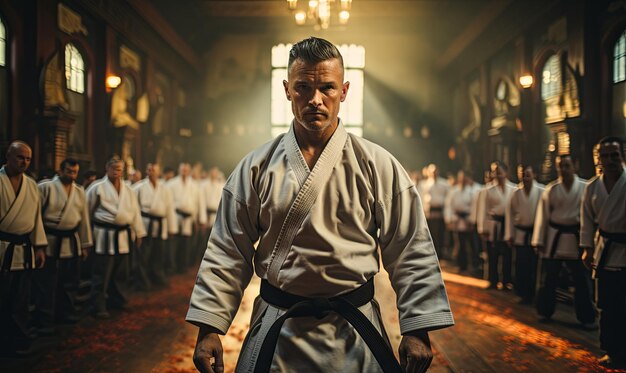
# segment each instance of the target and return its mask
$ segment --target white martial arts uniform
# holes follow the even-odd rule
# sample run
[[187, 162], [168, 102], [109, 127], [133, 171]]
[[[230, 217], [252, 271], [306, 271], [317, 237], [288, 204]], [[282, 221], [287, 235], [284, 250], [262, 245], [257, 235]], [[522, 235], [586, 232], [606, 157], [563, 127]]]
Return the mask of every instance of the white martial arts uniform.
[[95, 246], [97, 254], [103, 254], [116, 255], [116, 245], [119, 250], [119, 254], [128, 254], [130, 249], [129, 243], [133, 237], [128, 237], [128, 232], [124, 229], [117, 234], [112, 230], [98, 226], [97, 222], [100, 222], [120, 227], [128, 225], [136, 237], [142, 237], [146, 236], [146, 230], [141, 219], [140, 210], [135, 193], [126, 183], [120, 182], [120, 194], [106, 176], [101, 179], [96, 181], [91, 184], [86, 193], [90, 211], [94, 224], [93, 233]]
[[[62, 182], [57, 175], [52, 180], [44, 181], [37, 185], [41, 196], [44, 227], [62, 231], [75, 230], [74, 237], [77, 247], [72, 249], [72, 240], [68, 237], [58, 237], [53, 234], [47, 234], [48, 246], [46, 251], [46, 255], [51, 257], [70, 258], [82, 254], [82, 249], [93, 245], [88, 206], [84, 189], [76, 183], [72, 183], [71, 187], [71, 191], [68, 195]], [[59, 252], [56, 251], [58, 246]], [[57, 242], [60, 238], [61, 242]]]
[[[210, 325], [223, 332], [227, 331], [240, 304], [242, 294], [254, 271], [272, 285], [290, 293], [308, 297], [330, 297], [359, 288], [379, 271], [378, 247], [397, 296], [401, 332], [435, 329], [452, 325], [453, 321], [439, 267], [418, 194], [409, 177], [396, 160], [382, 148], [361, 138], [348, 134], [340, 123], [312, 171], [307, 165], [299, 149], [293, 129], [249, 154], [238, 166], [227, 181], [217, 217], [192, 295], [187, 320], [195, 324]], [[332, 313], [320, 320], [307, 317], [287, 320], [282, 328], [273, 362], [273, 371], [379, 371], [378, 365], [358, 334], [342, 317]], [[252, 371], [256, 355], [269, 326], [285, 311], [256, 298], [251, 327], [240, 356], [237, 371]], [[317, 198], [309, 196], [297, 200], [303, 222], [282, 227], [296, 194], [319, 186]], [[359, 308], [378, 330], [382, 329], [379, 310], [374, 300]]]
[[[6, 265], [11, 271], [22, 270], [35, 267], [34, 247], [48, 245], [41, 217], [40, 200], [36, 182], [26, 175], [22, 175], [22, 183], [16, 195], [4, 166], [0, 170], [0, 232], [16, 235], [28, 235], [31, 245], [30, 252], [24, 252], [25, 245], [19, 244], [14, 246], [10, 265], [4, 262], [10, 242], [0, 240], [0, 267], [4, 268]], [[26, 260], [30, 257], [30, 261]]]
[[191, 236], [193, 232], [193, 226], [196, 221], [202, 224], [207, 224], [206, 204], [204, 194], [201, 192], [197, 182], [188, 176], [184, 182], [181, 176], [177, 176], [166, 182], [165, 186], [170, 190], [173, 200], [174, 206], [176, 213], [177, 224], [179, 233], [183, 236]]
[[422, 199], [426, 216], [430, 219], [433, 218], [443, 218], [443, 210], [446, 197], [450, 189], [450, 187], [446, 180], [438, 176], [437, 179], [428, 178], [420, 183], [420, 195]]
[[514, 245], [518, 246], [529, 245], [530, 242], [525, 243], [526, 233], [523, 228], [530, 228], [534, 226], [536, 211], [542, 194], [544, 190], [545, 186], [533, 180], [529, 195], [525, 191], [522, 183], [520, 183], [518, 189], [512, 193], [506, 207], [506, 211], [505, 216], [506, 226], [504, 238], [507, 241], [512, 240]]
[[221, 198], [223, 187], [224, 189], [225, 184], [224, 180], [218, 178], [214, 179], [209, 178], [201, 183], [201, 188], [204, 193], [206, 205], [208, 224], [209, 227], [213, 227]]
[[562, 233], [559, 238], [556, 246], [553, 251], [553, 242], [557, 236], [558, 230], [550, 226], [550, 222], [566, 226], [578, 226], [580, 222], [580, 204], [586, 181], [575, 175], [572, 185], [569, 191], [564, 187], [560, 178], [548, 184], [543, 193], [536, 213], [534, 229], [532, 241], [532, 246], [544, 248], [538, 253], [540, 257], [547, 258], [574, 260], [580, 259], [578, 239], [577, 234], [568, 234]]
[[472, 205], [475, 194], [475, 191], [473, 187], [468, 185], [462, 188], [459, 186], [454, 186], [447, 195], [444, 210], [444, 219], [446, 223], [452, 225], [452, 231], [463, 232], [468, 231], [472, 229], [471, 220]]
[[[503, 240], [505, 225], [494, 217], [504, 217], [507, 203], [511, 193], [517, 189], [516, 185], [507, 180], [503, 189], [496, 183], [489, 184], [481, 191], [478, 198], [477, 217], [477, 229], [480, 234], [488, 234], [488, 241], [493, 242], [499, 240]], [[497, 232], [500, 237], [493, 236]]]
[[[160, 238], [164, 240], [168, 239], [168, 233], [177, 233], [178, 229], [171, 191], [165, 185], [163, 181], [158, 180], [155, 187], [150, 181], [148, 177], [136, 183], [131, 187], [137, 196], [140, 209], [143, 214], [142, 219], [148, 235], [154, 238]], [[159, 224], [153, 223], [150, 229], [150, 215], [154, 217], [162, 219], [159, 231]]]

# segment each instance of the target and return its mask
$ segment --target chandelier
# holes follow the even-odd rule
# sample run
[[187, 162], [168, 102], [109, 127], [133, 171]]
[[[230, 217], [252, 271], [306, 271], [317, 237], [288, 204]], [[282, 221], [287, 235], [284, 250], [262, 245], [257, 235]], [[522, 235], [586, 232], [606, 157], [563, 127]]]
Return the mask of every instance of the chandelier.
[[309, 0], [306, 8], [298, 6], [298, 0], [287, 0], [289, 10], [293, 13], [296, 24], [299, 25], [313, 24], [316, 30], [323, 29], [328, 29], [331, 23], [331, 18], [338, 19], [339, 24], [346, 25], [349, 19], [352, 0]]

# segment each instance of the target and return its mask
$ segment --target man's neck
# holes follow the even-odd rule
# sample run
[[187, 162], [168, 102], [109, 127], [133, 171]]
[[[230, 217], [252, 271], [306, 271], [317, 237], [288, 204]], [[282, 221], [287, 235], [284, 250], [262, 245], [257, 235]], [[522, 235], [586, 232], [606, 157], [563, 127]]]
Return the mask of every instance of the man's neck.
[[530, 194], [530, 193], [532, 186], [532, 182], [531, 182], [527, 184], [524, 184], [524, 188], [523, 186], [524, 191], [526, 194], [526, 195]]
[[561, 177], [561, 180], [563, 184], [564, 184], [567, 189], [570, 189], [573, 184], [574, 180], [574, 176], [570, 176], [572, 177]]
[[158, 179], [156, 178], [154, 178], [150, 177], [149, 179], [150, 183], [154, 186], [152, 187], [156, 187]]
[[338, 124], [322, 131], [308, 131], [298, 124], [294, 124], [294, 133], [300, 150], [310, 170], [313, 168], [323, 151], [326, 145], [334, 133], [338, 126]]

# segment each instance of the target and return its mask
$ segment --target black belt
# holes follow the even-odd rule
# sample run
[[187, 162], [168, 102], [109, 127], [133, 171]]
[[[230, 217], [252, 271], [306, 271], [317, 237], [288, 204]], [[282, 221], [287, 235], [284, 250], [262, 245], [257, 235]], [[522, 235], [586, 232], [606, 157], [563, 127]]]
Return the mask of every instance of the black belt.
[[188, 218], [192, 216], [192, 214], [187, 212], [180, 209], [175, 209], [176, 213], [180, 215], [180, 216], [184, 218]]
[[458, 217], [462, 219], [467, 219], [470, 215], [470, 213], [468, 212], [460, 211], [456, 211], [455, 213], [457, 216]]
[[155, 223], [156, 224], [158, 225], [158, 238], [161, 238], [163, 222], [164, 217], [157, 216], [149, 213], [147, 212], [141, 211], [141, 216], [145, 217], [149, 219], [148, 228], [147, 226], [148, 236], [150, 238], [152, 238], [153, 227]]
[[532, 225], [528, 226], [520, 225], [514, 225], [514, 229], [515, 228], [524, 232], [524, 246], [528, 247], [530, 244], [531, 237], [533, 233], [534, 228]]
[[384, 372], [403, 372], [393, 353], [384, 339], [370, 321], [357, 308], [370, 302], [374, 295], [374, 289], [373, 278], [362, 286], [345, 294], [329, 298], [311, 298], [299, 296], [285, 292], [273, 286], [266, 280], [262, 280], [260, 295], [268, 304], [287, 309], [286, 313], [274, 321], [263, 341], [255, 367], [255, 373], [264, 373], [269, 371], [270, 369], [281, 328], [286, 320], [293, 317], [313, 317], [322, 318], [334, 311], [348, 321], [356, 330], [372, 352]]
[[[499, 226], [498, 224], [494, 224], [493, 230], [494, 242], [499, 241], [503, 241], [503, 229], [499, 230]], [[490, 214], [490, 219], [498, 223], [504, 224], [505, 222], [505, 215]]]
[[621, 244], [626, 244], [626, 232], [606, 232], [599, 228], [599, 235], [605, 238], [604, 247], [600, 259], [596, 268], [595, 267], [592, 274], [594, 279], [598, 277], [598, 271], [605, 266], [606, 259], [608, 255], [608, 251], [614, 241], [615, 242]]
[[0, 231], [0, 241], [9, 242], [9, 244], [5, 252], [1, 270], [3, 271], [10, 271], [13, 259], [14, 249], [16, 245], [22, 245], [24, 254], [24, 269], [29, 269], [32, 264], [32, 244], [30, 240], [29, 234], [25, 234], [19, 235]]
[[[119, 236], [122, 231], [126, 231], [128, 240], [129, 248], [130, 249], [132, 244], [131, 239], [131, 234], [130, 225], [124, 225], [122, 226], [114, 224], [94, 220], [93, 222], [94, 226], [107, 230], [115, 232], [115, 254], [119, 254]], [[105, 237], [105, 243], [106, 251], [108, 254], [109, 238], [108, 233]]]
[[429, 213], [434, 212], [441, 212], [443, 211], [443, 207], [439, 206], [431, 206], [429, 209]]
[[553, 240], [549, 258], [553, 259], [556, 253], [557, 248], [560, 238], [561, 234], [571, 234], [575, 235], [576, 239], [579, 240], [579, 232], [580, 228], [579, 224], [566, 225], [554, 223], [553, 221], [549, 221], [549, 226], [557, 230], [557, 233]]
[[59, 259], [61, 250], [62, 240], [64, 238], [70, 238], [71, 242], [70, 246], [73, 248], [74, 254], [77, 258], [79, 256], [78, 251], [78, 243], [75, 234], [78, 230], [78, 225], [71, 229], [67, 230], [63, 230], [47, 227], [44, 226], [45, 232], [58, 238], [54, 249], [55, 251], [53, 256]]

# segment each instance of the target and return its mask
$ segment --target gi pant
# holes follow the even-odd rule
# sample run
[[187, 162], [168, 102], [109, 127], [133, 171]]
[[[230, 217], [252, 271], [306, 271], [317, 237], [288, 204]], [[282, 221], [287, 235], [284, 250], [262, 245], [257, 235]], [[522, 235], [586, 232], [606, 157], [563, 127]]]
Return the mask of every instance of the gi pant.
[[456, 231], [458, 232], [454, 232], [455, 243], [457, 255], [457, 262], [460, 271], [465, 271], [468, 269], [468, 265], [473, 267], [474, 264], [472, 258], [473, 253], [472, 242], [472, 232]]
[[24, 270], [22, 271], [0, 271], [0, 352], [12, 352], [18, 350], [28, 349], [32, 341], [28, 334], [28, 330], [30, 318], [28, 307], [29, 298], [30, 296], [31, 274], [30, 270]]
[[538, 259], [534, 249], [530, 246], [523, 246], [515, 245], [515, 290], [517, 295], [521, 297], [524, 302], [531, 302], [533, 299], [535, 294], [537, 265]]
[[171, 273], [182, 273], [188, 268], [189, 259], [193, 252], [192, 249], [192, 236], [175, 235], [171, 241], [173, 245], [170, 249], [169, 255], [170, 261], [170, 267]]
[[[490, 287], [496, 287], [500, 279], [504, 285], [512, 283], [512, 251], [508, 244], [504, 241], [487, 241], [488, 267], [488, 279], [490, 283]], [[502, 258], [501, 273], [501, 277], [500, 275], [499, 266], [500, 258]]]
[[[131, 251], [132, 265], [132, 287], [138, 290], [149, 290], [151, 287], [151, 282], [149, 277], [148, 268], [151, 252], [151, 245], [147, 244], [142, 244], [142, 246]], [[148, 237], [143, 239], [147, 241]]]
[[595, 322], [595, 310], [592, 302], [591, 293], [591, 280], [589, 271], [585, 267], [581, 260], [572, 260], [550, 259], [543, 258], [540, 286], [537, 292], [537, 302], [536, 306], [538, 314], [546, 318], [551, 318], [555, 311], [556, 303], [556, 291], [558, 284], [559, 276], [562, 266], [566, 265], [572, 276], [574, 281], [575, 292], [574, 297], [574, 304], [577, 320], [583, 324]]
[[445, 223], [443, 217], [437, 218], [431, 218], [427, 219], [427, 223], [430, 230], [434, 246], [438, 257], [444, 259], [446, 258], [445, 237]]
[[626, 361], [626, 269], [617, 271], [601, 270], [597, 280], [597, 304], [600, 311], [600, 339], [601, 347], [613, 360]]
[[102, 254], [95, 254], [94, 259], [93, 274], [92, 278], [93, 290], [92, 298], [96, 312], [100, 312], [107, 311], [108, 307], [115, 308], [121, 308], [128, 302], [124, 293], [123, 282], [121, 278], [128, 262], [128, 254], [118, 254], [114, 255]]
[[166, 241], [156, 237], [146, 237], [145, 240], [144, 248], [147, 249], [144, 253], [146, 257], [146, 266], [147, 274], [151, 282], [160, 286], [165, 285], [167, 282], [164, 269], [164, 258]]
[[63, 321], [74, 316], [76, 310], [74, 306], [74, 299], [76, 290], [78, 269], [77, 270], [76, 258], [59, 259], [47, 256], [44, 268], [33, 272], [33, 290], [37, 316], [36, 323], [40, 326], [50, 325], [56, 322]]

